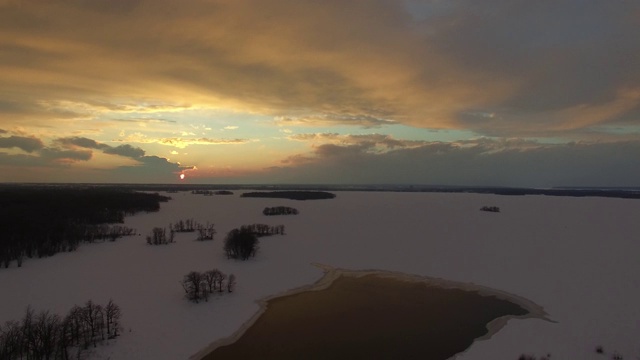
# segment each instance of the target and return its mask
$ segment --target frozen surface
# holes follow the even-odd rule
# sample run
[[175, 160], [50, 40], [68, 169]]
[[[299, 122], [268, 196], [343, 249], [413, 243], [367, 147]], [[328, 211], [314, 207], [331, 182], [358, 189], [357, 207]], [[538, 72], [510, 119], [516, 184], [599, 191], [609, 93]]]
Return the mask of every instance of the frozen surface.
[[[316, 201], [242, 198], [236, 196], [206, 196], [178, 193], [156, 213], [140, 214], [126, 219], [126, 225], [137, 229], [143, 235], [123, 238], [114, 243], [82, 245], [76, 253], [62, 253], [46, 259], [25, 261], [23, 268], [0, 269], [0, 322], [20, 318], [27, 305], [64, 314], [73, 305], [91, 299], [104, 305], [110, 297], [123, 309], [123, 335], [95, 352], [94, 359], [186, 359], [217, 339], [231, 335], [258, 310], [257, 299], [316, 281], [323, 273], [310, 264], [316, 262], [340, 268], [389, 270], [479, 284], [525, 297], [544, 307], [554, 323], [536, 319], [514, 320], [489, 340], [477, 342], [457, 359], [516, 359], [523, 353], [540, 356], [551, 352], [553, 359], [604, 359], [593, 350], [601, 344], [609, 357], [615, 349], [630, 360], [640, 356], [640, 265], [640, 200], [465, 194], [338, 192], [336, 199]], [[258, 256], [245, 263], [226, 259], [222, 250], [222, 238], [231, 228], [250, 223], [285, 224], [287, 235], [263, 238]], [[237, 275], [238, 285], [234, 293], [212, 298], [208, 303], [192, 304], [186, 300], [179, 282], [188, 271], [214, 268]], [[214, 242], [194, 242], [195, 234], [178, 234], [176, 243], [164, 246], [147, 246], [144, 237], [152, 228], [187, 218], [215, 223], [218, 233]], [[264, 206], [292, 206], [301, 211], [297, 216], [262, 216]], [[501, 214], [478, 211], [484, 205], [501, 207]]]

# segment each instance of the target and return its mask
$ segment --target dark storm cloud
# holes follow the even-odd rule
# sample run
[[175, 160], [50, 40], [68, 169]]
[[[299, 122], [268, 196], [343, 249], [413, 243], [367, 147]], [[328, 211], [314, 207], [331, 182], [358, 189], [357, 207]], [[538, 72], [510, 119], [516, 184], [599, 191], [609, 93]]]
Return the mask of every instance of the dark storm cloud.
[[0, 148], [17, 148], [21, 149], [26, 152], [31, 153], [38, 150], [43, 148], [44, 146], [41, 140], [34, 137], [11, 136], [9, 137], [0, 137]]
[[88, 150], [70, 150], [51, 148], [42, 148], [39, 153], [41, 158], [47, 161], [53, 160], [54, 161], [62, 161], [69, 162], [86, 161], [90, 160], [92, 156], [92, 151]]
[[97, 149], [105, 149], [110, 147], [108, 145], [99, 143], [92, 139], [81, 137], [69, 137], [67, 138], [59, 138], [55, 140], [57, 144], [58, 143], [64, 146], [75, 146], [84, 148]]
[[477, 141], [468, 141], [461, 143], [426, 143], [422, 146], [381, 152], [375, 151], [375, 144], [365, 143], [345, 145], [325, 144], [317, 147], [312, 154], [294, 156], [286, 160], [283, 167], [270, 169], [271, 178], [278, 181], [325, 183], [386, 183], [462, 185], [477, 185], [528, 186], [539, 187], [569, 185], [596, 186], [636, 186], [640, 181], [640, 141], [609, 143], [576, 143], [561, 145], [546, 145], [528, 141], [498, 141], [484, 139]]
[[121, 181], [129, 176], [129, 181], [140, 181], [144, 179], [145, 174], [149, 176], [149, 180], [155, 177], [162, 178], [166, 181], [175, 177], [175, 173], [184, 170], [194, 169], [192, 166], [183, 166], [177, 163], [172, 163], [166, 158], [155, 156], [146, 156], [143, 149], [126, 144], [113, 147], [88, 138], [79, 137], [56, 138], [50, 146], [45, 146], [40, 139], [33, 137], [23, 137], [13, 136], [5, 138], [0, 138], [0, 148], [7, 148], [18, 147], [30, 153], [29, 155], [23, 154], [11, 154], [0, 152], [0, 165], [19, 167], [35, 167], [46, 168], [66, 166], [79, 162], [90, 161], [93, 156], [93, 150], [101, 151], [106, 154], [117, 155], [135, 160], [138, 164], [130, 166], [121, 166], [111, 170], [111, 174], [103, 173], [99, 179], [103, 181]]
[[70, 147], [68, 146], [102, 150], [106, 154], [116, 155], [136, 159], [145, 155], [145, 151], [138, 147], [134, 147], [128, 144], [125, 144], [114, 147], [103, 143], [100, 143], [92, 139], [81, 137], [70, 137], [66, 138], [59, 138], [54, 141], [63, 146]]
[[110, 147], [105, 149], [103, 153], [118, 155], [126, 157], [134, 158], [135, 159], [143, 157], [145, 155], [145, 151], [138, 147], [134, 147], [128, 144], [123, 144], [125, 145], [120, 145], [116, 147]]

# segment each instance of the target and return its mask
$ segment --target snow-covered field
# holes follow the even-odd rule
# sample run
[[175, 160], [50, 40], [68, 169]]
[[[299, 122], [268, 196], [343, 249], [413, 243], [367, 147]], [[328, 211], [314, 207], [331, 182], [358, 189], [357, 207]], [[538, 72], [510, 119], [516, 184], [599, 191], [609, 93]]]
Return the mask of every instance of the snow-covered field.
[[[477, 342], [457, 359], [517, 359], [522, 352], [539, 356], [551, 353], [553, 359], [604, 359], [616, 350], [629, 360], [640, 356], [640, 200], [465, 194], [338, 192], [334, 200], [302, 201], [215, 196], [211, 197], [178, 193], [156, 213], [140, 214], [126, 219], [126, 226], [137, 228], [143, 236], [126, 237], [115, 242], [81, 246], [76, 253], [62, 253], [46, 259], [25, 261], [23, 268], [0, 269], [0, 322], [20, 318], [29, 303], [37, 310], [48, 309], [63, 315], [73, 305], [91, 299], [104, 305], [110, 297], [122, 308], [124, 333], [116, 340], [96, 350], [95, 359], [186, 359], [214, 341], [230, 335], [258, 310], [257, 299], [311, 283], [322, 277], [322, 271], [310, 263], [320, 263], [347, 269], [381, 269], [478, 284], [525, 297], [544, 307], [554, 323], [538, 319], [513, 320], [489, 340]], [[226, 259], [222, 250], [222, 238], [232, 228], [251, 223], [285, 224], [287, 235], [262, 238], [259, 254], [245, 263]], [[188, 271], [216, 269], [237, 275], [237, 291], [197, 305], [186, 300], [179, 282]], [[143, 238], [155, 226], [164, 226], [183, 218], [214, 222], [219, 233], [213, 242], [196, 242], [194, 234], [178, 234], [176, 243], [164, 246], [148, 246]], [[262, 216], [264, 206], [289, 205], [300, 210], [300, 216]], [[501, 214], [478, 211], [484, 205], [501, 207]], [[594, 347], [601, 344], [608, 355], [595, 354]]]

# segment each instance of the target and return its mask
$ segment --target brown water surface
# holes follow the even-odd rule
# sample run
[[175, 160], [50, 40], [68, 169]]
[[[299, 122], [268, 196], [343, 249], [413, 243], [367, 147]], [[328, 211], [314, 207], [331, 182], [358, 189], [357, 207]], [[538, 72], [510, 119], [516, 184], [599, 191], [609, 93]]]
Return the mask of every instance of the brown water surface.
[[407, 281], [374, 275], [358, 276], [339, 276], [326, 290], [308, 291], [269, 300], [267, 309], [245, 333], [234, 343], [219, 347], [203, 358], [209, 360], [240, 359], [417, 359], [444, 360], [468, 348], [475, 339], [487, 334], [487, 324], [497, 318], [507, 315], [526, 315], [528, 311], [514, 303], [491, 296], [485, 296], [473, 291], [437, 287], [423, 282]]

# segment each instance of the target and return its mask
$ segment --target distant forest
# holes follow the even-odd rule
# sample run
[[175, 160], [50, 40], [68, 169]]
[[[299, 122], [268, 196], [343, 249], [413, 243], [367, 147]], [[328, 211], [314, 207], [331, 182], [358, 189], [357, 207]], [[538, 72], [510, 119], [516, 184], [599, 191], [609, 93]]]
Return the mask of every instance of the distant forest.
[[20, 267], [24, 258], [45, 257], [53, 255], [58, 252], [73, 251], [83, 242], [114, 240], [121, 236], [134, 234], [136, 230], [120, 226], [111, 226], [106, 224], [123, 223], [125, 216], [143, 211], [150, 212], [159, 210], [161, 202], [168, 201], [170, 198], [156, 194], [136, 192], [124, 189], [108, 188], [34, 187], [0, 187], [0, 267], [8, 268], [14, 259]]
[[272, 191], [270, 192], [251, 192], [243, 193], [240, 197], [263, 198], [279, 198], [295, 200], [311, 200], [332, 199], [336, 197], [336, 195], [332, 193], [320, 191]]

